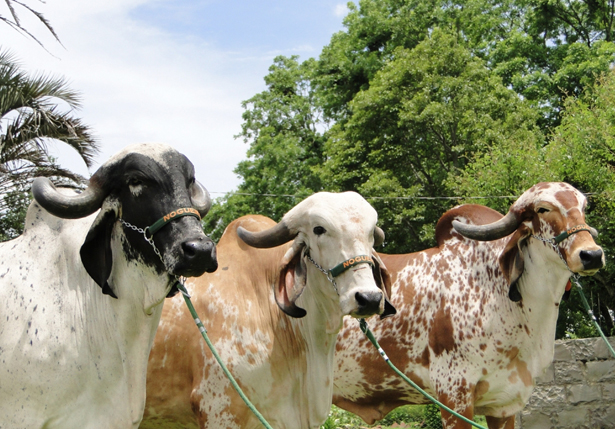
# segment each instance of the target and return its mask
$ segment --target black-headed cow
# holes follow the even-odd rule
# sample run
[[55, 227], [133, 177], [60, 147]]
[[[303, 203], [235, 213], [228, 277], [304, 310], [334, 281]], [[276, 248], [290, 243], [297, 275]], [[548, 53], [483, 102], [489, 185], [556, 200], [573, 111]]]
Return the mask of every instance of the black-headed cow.
[[[193, 166], [185, 156], [165, 145], [134, 145], [127, 148], [102, 165], [91, 178], [87, 189], [80, 194], [55, 188], [47, 179], [37, 178], [32, 188], [35, 200], [28, 209], [23, 235], [0, 246], [0, 428], [32, 429], [137, 428], [141, 420], [145, 402], [146, 364], [165, 298], [172, 291], [177, 276], [196, 276], [217, 268], [214, 243], [203, 234], [200, 218], [209, 209], [210, 201], [206, 190], [195, 180]], [[164, 216], [174, 218], [154, 234], [141, 232]]]

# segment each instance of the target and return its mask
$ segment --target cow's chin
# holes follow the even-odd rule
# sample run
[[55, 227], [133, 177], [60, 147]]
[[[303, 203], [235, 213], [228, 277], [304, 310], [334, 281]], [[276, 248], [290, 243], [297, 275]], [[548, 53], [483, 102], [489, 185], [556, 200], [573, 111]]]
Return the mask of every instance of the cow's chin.
[[217, 260], [215, 256], [211, 257], [201, 258], [203, 260], [197, 261], [187, 260], [181, 259], [172, 263], [170, 271], [174, 276], [193, 277], [198, 277], [206, 273], [211, 273], [217, 270], [218, 266]]
[[576, 273], [582, 276], [592, 276], [596, 274], [599, 270], [599, 268], [595, 268], [597, 269], [594, 269], [584, 270]]
[[357, 311], [349, 313], [349, 317], [350, 316], [357, 319], [361, 319], [370, 317], [376, 314], [383, 314], [381, 313], [385, 310], [382, 308], [377, 312], [379, 313], [375, 313], [371, 312], [365, 313]]

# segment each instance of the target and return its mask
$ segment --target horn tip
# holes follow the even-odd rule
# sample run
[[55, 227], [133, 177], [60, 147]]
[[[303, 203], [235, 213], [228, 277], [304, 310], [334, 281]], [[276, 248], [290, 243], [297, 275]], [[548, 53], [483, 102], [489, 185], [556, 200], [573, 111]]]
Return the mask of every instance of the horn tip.
[[245, 242], [247, 242], [250, 232], [245, 229], [244, 227], [240, 226], [239, 225], [236, 229], [237, 234], [240, 239]]
[[467, 224], [455, 219], [450, 223], [455, 231], [456, 232], [462, 235], [464, 235], [466, 228], [463, 227]]

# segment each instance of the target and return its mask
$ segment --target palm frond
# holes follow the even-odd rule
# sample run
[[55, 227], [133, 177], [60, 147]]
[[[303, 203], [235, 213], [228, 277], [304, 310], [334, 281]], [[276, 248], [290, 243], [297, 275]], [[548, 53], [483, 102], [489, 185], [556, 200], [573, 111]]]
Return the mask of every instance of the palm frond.
[[[7, 3], [13, 2], [18, 4], [25, 8], [37, 17], [39, 20], [48, 30], [61, 45], [61, 42], [58, 36], [48, 20], [44, 16], [43, 14], [33, 9], [29, 6], [22, 2], [17, 0], [6, 0]], [[17, 15], [13, 14], [14, 18], [17, 20], [16, 16]]]
[[68, 87], [65, 79], [41, 75], [31, 76], [23, 72], [11, 54], [5, 51], [0, 51], [0, 195], [6, 189], [26, 189], [36, 175], [52, 176], [67, 184], [80, 185], [84, 179], [80, 176], [58, 165], [49, 152], [49, 144], [65, 144], [76, 150], [87, 166], [91, 167], [98, 152], [98, 145], [87, 126], [73, 114], [80, 104], [79, 94]]
[[64, 143], [75, 149], [88, 167], [92, 167], [95, 156], [98, 152], [98, 146], [89, 129], [81, 120], [66, 113], [57, 113], [54, 108], [47, 110], [37, 110], [22, 112], [5, 126], [5, 130], [0, 136], [0, 162], [9, 162], [14, 154], [18, 154], [20, 150], [13, 150], [13, 148], [21, 148], [25, 150], [30, 146], [34, 146], [33, 150], [47, 153], [48, 143], [54, 140]]
[[58, 43], [63, 46], [57, 34], [51, 25], [49, 21], [45, 18], [43, 14], [37, 11], [22, 1], [16, 0], [4, 0], [10, 12], [10, 18], [0, 15], [0, 22], [3, 22], [15, 30], [28, 36], [46, 50], [46, 49], [42, 42], [22, 25], [14, 5], [18, 5], [24, 8], [35, 16], [47, 29], [51, 33]]

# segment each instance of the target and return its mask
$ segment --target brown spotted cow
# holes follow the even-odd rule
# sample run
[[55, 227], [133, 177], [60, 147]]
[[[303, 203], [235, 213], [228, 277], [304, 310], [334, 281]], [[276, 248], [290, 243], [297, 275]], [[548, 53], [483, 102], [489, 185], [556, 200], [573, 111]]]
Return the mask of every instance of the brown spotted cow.
[[[331, 407], [335, 343], [344, 315], [364, 317], [376, 314], [390, 314], [395, 311], [386, 300], [389, 278], [383, 278], [372, 247], [384, 238], [382, 230], [376, 226], [377, 213], [359, 194], [349, 192], [340, 194], [318, 193], [304, 200], [288, 212], [279, 224], [263, 216], [245, 216], [231, 223], [218, 243], [219, 267], [218, 272], [187, 282], [194, 305], [221, 357], [245, 393], [275, 429], [318, 428], [326, 419]], [[146, 411], [141, 428], [170, 428], [189, 427], [237, 429], [262, 428], [260, 423], [233, 389], [201, 338], [180, 296], [165, 306], [148, 365], [147, 398]], [[318, 267], [330, 269], [347, 261], [353, 266], [335, 277], [335, 286]]]
[[[552, 361], [558, 308], [571, 274], [591, 275], [604, 265], [604, 252], [593, 240], [594, 229], [585, 225], [586, 197], [567, 183], [540, 183], [528, 190], [513, 204], [505, 217], [487, 207], [476, 205], [460, 205], [442, 215], [436, 229], [437, 247], [406, 255], [380, 255], [393, 280], [393, 303], [399, 312], [395, 317], [370, 324], [375, 336], [393, 364], [446, 405], [470, 419], [476, 414], [486, 415], [489, 429], [514, 429], [514, 415], [524, 407], [533, 389], [535, 377], [541, 374]], [[360, 416], [369, 424], [380, 419], [393, 409], [404, 404], [425, 404], [428, 400], [393, 373], [360, 331], [355, 320], [346, 320], [338, 337], [333, 403]], [[444, 427], [448, 429], [471, 428], [470, 424], [442, 411]], [[555, 245], [546, 241], [576, 227], [579, 231]]]

